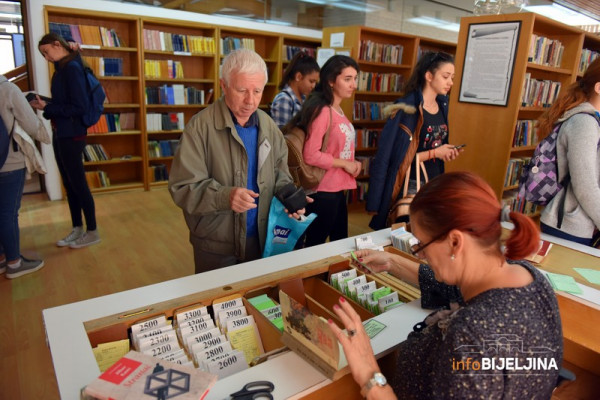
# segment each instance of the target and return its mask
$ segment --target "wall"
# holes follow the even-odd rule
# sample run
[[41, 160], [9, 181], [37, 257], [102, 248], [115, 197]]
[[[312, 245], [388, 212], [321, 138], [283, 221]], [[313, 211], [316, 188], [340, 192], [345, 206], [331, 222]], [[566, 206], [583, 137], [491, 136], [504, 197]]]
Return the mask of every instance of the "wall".
[[[246, 21], [240, 22], [240, 20], [213, 16], [176, 10], [171, 10], [127, 3], [119, 3], [117, 8], [115, 2], [99, 0], [90, 0], [74, 2], [73, 0], [26, 0], [29, 12], [29, 36], [33, 57], [30, 61], [32, 65], [34, 86], [39, 93], [50, 94], [49, 67], [48, 63], [37, 50], [37, 41], [45, 34], [44, 5], [73, 8], [76, 3], [76, 9], [87, 10], [94, 10], [102, 12], [117, 12], [121, 14], [128, 14], [195, 22], [214, 25], [238, 27], [242, 24], [244, 28], [271, 32], [276, 32], [321, 39], [322, 35], [321, 31], [317, 30], [289, 27]], [[45, 177], [46, 188], [50, 200], [57, 200], [62, 198], [60, 178], [51, 145], [42, 145], [42, 154], [47, 165], [48, 173]]]

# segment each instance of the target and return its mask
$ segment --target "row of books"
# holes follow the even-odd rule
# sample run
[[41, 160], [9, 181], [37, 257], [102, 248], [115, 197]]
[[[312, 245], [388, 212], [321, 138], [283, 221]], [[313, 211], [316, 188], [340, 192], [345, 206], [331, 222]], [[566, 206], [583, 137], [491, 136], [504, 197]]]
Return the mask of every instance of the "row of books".
[[169, 176], [167, 166], [164, 164], [151, 164], [148, 168], [148, 174], [150, 182], [155, 182], [168, 181]]
[[346, 197], [346, 201], [348, 204], [353, 203], [361, 202], [366, 200], [368, 189], [368, 182], [362, 181], [357, 181], [357, 189], [347, 191]]
[[110, 155], [105, 149], [102, 144], [88, 144], [84, 147], [83, 154], [83, 158], [85, 162], [89, 162], [106, 161], [110, 159]]
[[91, 188], [110, 187], [110, 179], [105, 171], [97, 170], [99, 171], [86, 171], [85, 174], [88, 185]]
[[381, 73], [360, 71], [358, 76], [357, 89], [359, 91], [389, 92], [401, 92], [404, 83], [404, 79], [403, 75], [392, 73]]
[[220, 48], [221, 54], [228, 55], [232, 50], [242, 49], [240, 48], [246, 49], [255, 50], [255, 39], [251, 38], [225, 37], [220, 39]]
[[316, 58], [316, 48], [306, 47], [293, 46], [289, 45], [284, 45], [283, 48], [283, 53], [287, 61], [291, 60], [296, 53], [300, 51], [302, 51], [306, 54], [314, 58]]
[[359, 50], [359, 59], [365, 61], [386, 63], [389, 64], [402, 64], [403, 46], [398, 44], [387, 44], [374, 42], [370, 40], [361, 40]]
[[382, 129], [356, 129], [355, 142], [355, 149], [368, 148], [377, 147], [378, 139]]
[[184, 78], [184, 73], [182, 64], [180, 61], [170, 60], [144, 60], [144, 73], [146, 78], [177, 78], [181, 79]]
[[502, 205], [510, 207], [511, 211], [520, 212], [524, 214], [530, 215], [536, 213], [539, 208], [536, 204], [531, 203], [519, 197], [516, 190], [505, 193], [502, 199]]
[[532, 34], [528, 54], [528, 61], [532, 63], [555, 67], [560, 67], [564, 50], [564, 45], [559, 40], [555, 40], [534, 34]]
[[180, 140], [176, 139], [170, 140], [159, 140], [161, 141], [152, 140], [148, 141], [148, 154], [150, 158], [169, 157], [174, 155], [179, 145]]
[[135, 121], [136, 117], [135, 113], [129, 112], [125, 113], [116, 113], [102, 114], [96, 124], [88, 128], [87, 133], [93, 133], [97, 134], [102, 133], [117, 132], [135, 130]]
[[519, 183], [519, 179], [523, 170], [523, 167], [529, 163], [531, 159], [530, 157], [525, 157], [521, 158], [513, 158], [509, 159], [509, 163], [508, 164], [504, 183], [504, 187], [509, 187], [517, 185]]
[[215, 41], [213, 37], [208, 37], [192, 35], [179, 34], [164, 32], [157, 30], [143, 29], [143, 42], [145, 50], [180, 52], [202, 54], [213, 54], [216, 52]]
[[393, 103], [391, 102], [373, 102], [355, 101], [353, 109], [353, 120], [368, 120], [377, 121], [383, 119], [383, 112], [382, 114], [383, 108]]
[[517, 122], [513, 139], [512, 147], [526, 146], [530, 146], [534, 145], [538, 143], [537, 128], [538, 128], [536, 120], [517, 120]]
[[600, 53], [596, 51], [583, 48], [578, 69], [578, 73], [581, 74], [585, 73], [588, 67], [594, 60], [600, 56]]
[[211, 88], [205, 98], [205, 90], [192, 87], [186, 87], [182, 84], [166, 85], [145, 88], [145, 100], [146, 104], [182, 105], [191, 104], [206, 104], [210, 101], [213, 91]]
[[146, 113], [146, 127], [148, 131], [162, 131], [179, 130], [183, 130], [185, 124], [184, 119], [184, 113], [182, 112], [175, 113], [175, 112], [168, 113]]
[[525, 80], [521, 100], [522, 106], [533, 107], [550, 107], [551, 105], [557, 97], [561, 88], [561, 82], [546, 80], [539, 80], [532, 78], [530, 73], [525, 73]]
[[83, 56], [82, 58], [88, 65], [92, 70], [96, 76], [123, 76], [123, 58], [101, 57]]
[[360, 162], [362, 166], [361, 171], [359, 175], [366, 176], [364, 175], [368, 176], [370, 171], [370, 165], [373, 159], [373, 157], [365, 156], [355, 156], [355, 160]]
[[99, 26], [83, 25], [59, 23], [55, 22], [49, 22], [49, 28], [50, 32], [56, 33], [65, 39], [74, 41], [83, 45], [88, 45], [110, 47], [125, 47], [126, 45], [122, 40], [114, 29]]

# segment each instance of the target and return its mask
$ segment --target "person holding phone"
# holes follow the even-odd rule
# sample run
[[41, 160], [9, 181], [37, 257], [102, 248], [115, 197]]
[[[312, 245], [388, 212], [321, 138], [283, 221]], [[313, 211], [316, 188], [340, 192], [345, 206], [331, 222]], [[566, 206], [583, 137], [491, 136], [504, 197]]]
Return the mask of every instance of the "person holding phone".
[[370, 176], [366, 210], [374, 214], [369, 226], [376, 230], [384, 228], [387, 222], [388, 211], [396, 199], [392, 199], [397, 178], [404, 182], [404, 177], [410, 165], [409, 195], [417, 192], [417, 172], [421, 174], [421, 181], [426, 182], [425, 177], [415, 161], [415, 153], [424, 165], [429, 180], [444, 173], [444, 162], [454, 160], [462, 150], [448, 143], [448, 100], [447, 95], [453, 84], [455, 70], [453, 56], [443, 52], [427, 52], [421, 56], [404, 88], [404, 96], [383, 110], [388, 118], [379, 138], [376, 154], [370, 165]]

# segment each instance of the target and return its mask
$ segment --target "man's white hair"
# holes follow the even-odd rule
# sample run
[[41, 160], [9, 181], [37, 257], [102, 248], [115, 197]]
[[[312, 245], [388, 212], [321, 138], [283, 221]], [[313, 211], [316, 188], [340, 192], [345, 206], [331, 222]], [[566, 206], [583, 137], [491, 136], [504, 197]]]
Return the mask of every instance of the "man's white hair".
[[229, 53], [224, 59], [221, 68], [221, 77], [227, 86], [233, 73], [234, 74], [242, 73], [247, 74], [264, 73], [265, 77], [265, 85], [268, 79], [268, 72], [266, 64], [261, 56], [256, 53], [255, 51], [247, 49], [238, 49]]

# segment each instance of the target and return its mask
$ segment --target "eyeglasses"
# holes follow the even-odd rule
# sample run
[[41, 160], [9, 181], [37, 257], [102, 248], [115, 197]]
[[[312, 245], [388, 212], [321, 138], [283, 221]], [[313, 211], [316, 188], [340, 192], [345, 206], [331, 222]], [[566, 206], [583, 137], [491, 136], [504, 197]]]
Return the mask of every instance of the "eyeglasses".
[[424, 244], [422, 244], [419, 240], [415, 238], [411, 239], [414, 243], [415, 244], [411, 244], [410, 249], [412, 255], [419, 258], [423, 258], [422, 255], [423, 250], [428, 246], [433, 243], [443, 238], [448, 235], [448, 232], [443, 232]]

